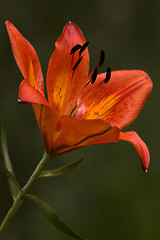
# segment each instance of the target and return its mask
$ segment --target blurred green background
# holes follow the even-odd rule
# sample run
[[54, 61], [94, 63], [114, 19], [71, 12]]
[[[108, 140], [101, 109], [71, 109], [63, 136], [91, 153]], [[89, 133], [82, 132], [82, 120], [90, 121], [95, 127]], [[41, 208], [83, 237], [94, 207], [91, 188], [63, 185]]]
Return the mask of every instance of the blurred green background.
[[[84, 155], [85, 159], [78, 168], [67, 175], [58, 178], [41, 180], [32, 187], [31, 192], [41, 197], [54, 207], [67, 224], [89, 240], [114, 240], [121, 239], [125, 240], [160, 239], [160, 163], [159, 159], [160, 153], [159, 138], [160, 128], [159, 124], [160, 120], [159, 76], [160, 62], [160, 0], [107, 0], [77, 1], [31, 0], [25, 1], [21, 0], [6, 0], [0, 2], [0, 124], [4, 121], [7, 128], [7, 137], [10, 154], [15, 172], [20, 184], [24, 185], [41, 158], [43, 154], [43, 146], [36, 120], [31, 105], [19, 105], [17, 101], [19, 84], [22, 80], [22, 76], [14, 60], [4, 22], [8, 19], [13, 22], [18, 29], [34, 46], [40, 59], [44, 75], [46, 74], [49, 59], [54, 49], [54, 43], [61, 33], [64, 26], [68, 20], [76, 23], [83, 30], [86, 40], [90, 41], [89, 49], [91, 70], [98, 61], [100, 49], [105, 49], [106, 59], [101, 71], [105, 71], [108, 65], [114, 70], [121, 69], [138, 69], [145, 70], [150, 76], [154, 84], [154, 88], [141, 113], [137, 118], [126, 130], [135, 130], [148, 145], [151, 156], [151, 163], [147, 174], [143, 172], [138, 154], [130, 144], [123, 142], [94, 146], [75, 151], [58, 157], [49, 167], [52, 168]], [[52, 239], [59, 240], [67, 240], [71, 239], [53, 227], [45, 218], [35, 204], [26, 200], [3, 236], [4, 240]], [[6, 176], [0, 169], [0, 223], [12, 204]]]

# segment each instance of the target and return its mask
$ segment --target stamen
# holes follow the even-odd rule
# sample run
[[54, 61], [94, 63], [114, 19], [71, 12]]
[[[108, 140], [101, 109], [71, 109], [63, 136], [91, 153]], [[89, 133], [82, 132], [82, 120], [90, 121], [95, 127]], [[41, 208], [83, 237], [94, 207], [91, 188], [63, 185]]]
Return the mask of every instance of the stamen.
[[100, 55], [100, 59], [94, 68], [89, 75], [89, 80], [93, 74], [93, 73], [98, 66], [102, 66], [103, 63], [105, 58], [105, 54], [103, 50], [101, 50]]
[[109, 66], [107, 69], [106, 76], [105, 80], [104, 78], [104, 83], [106, 83], [110, 80], [111, 76], [111, 70]]
[[71, 50], [70, 53], [71, 56], [73, 54], [82, 47], [80, 44], [75, 45]]
[[82, 53], [87, 47], [89, 43], [89, 41], [87, 41], [87, 42], [83, 44], [79, 52], [79, 57]]
[[83, 57], [84, 56], [80, 57], [76, 63], [75, 64], [73, 68], [73, 71], [77, 68]]
[[91, 83], [92, 85], [95, 81], [97, 77], [98, 71], [97, 66], [94, 70], [91, 81]]
[[103, 50], [102, 50], [101, 49], [100, 55], [99, 66], [102, 66], [103, 62], [104, 64], [105, 54]]

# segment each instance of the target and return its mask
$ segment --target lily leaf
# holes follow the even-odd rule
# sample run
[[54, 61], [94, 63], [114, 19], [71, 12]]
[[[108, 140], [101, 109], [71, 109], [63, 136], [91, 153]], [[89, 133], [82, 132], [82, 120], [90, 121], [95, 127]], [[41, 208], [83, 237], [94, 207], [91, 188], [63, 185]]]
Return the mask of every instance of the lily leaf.
[[53, 170], [43, 171], [41, 173], [39, 177], [39, 178], [48, 177], [54, 177], [63, 175], [67, 173], [79, 165], [82, 160], [85, 158], [83, 157], [81, 157], [81, 158], [75, 161], [69, 163], [59, 168]]
[[14, 173], [10, 159], [8, 151], [7, 143], [6, 138], [6, 132], [4, 124], [3, 123], [1, 130], [1, 142], [2, 152], [4, 160], [4, 166], [2, 162], [0, 164], [1, 168], [2, 168], [9, 178], [9, 186], [12, 194], [13, 200], [17, 195], [18, 193], [17, 188], [20, 189], [20, 187], [14, 175]]
[[2, 169], [6, 174], [12, 181], [16, 186], [19, 190], [21, 190], [20, 186], [18, 182], [12, 173], [6, 168], [2, 162], [1, 160], [0, 162], [0, 166]]
[[25, 197], [35, 202], [42, 211], [46, 217], [50, 222], [53, 225], [59, 230], [67, 235], [77, 239], [84, 240], [84, 238], [83, 238], [75, 233], [75, 232], [68, 227], [58, 215], [52, 207], [47, 203], [38, 197], [34, 195], [28, 194], [24, 194], [24, 198]]

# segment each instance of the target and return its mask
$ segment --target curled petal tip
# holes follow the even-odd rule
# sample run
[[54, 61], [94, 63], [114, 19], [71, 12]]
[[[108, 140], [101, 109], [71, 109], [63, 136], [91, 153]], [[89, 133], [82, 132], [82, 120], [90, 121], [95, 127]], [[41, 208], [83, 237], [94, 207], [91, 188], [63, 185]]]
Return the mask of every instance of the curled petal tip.
[[149, 165], [145, 166], [142, 162], [142, 168], [145, 173], [149, 172], [148, 171], [148, 169]]
[[22, 103], [23, 102], [19, 99], [18, 98], [18, 103]]
[[143, 168], [146, 173], [149, 166], [150, 160], [150, 156], [149, 151], [146, 145], [142, 139], [141, 139], [137, 133], [132, 131], [133, 132], [120, 132], [120, 136], [119, 140], [126, 141], [130, 143], [134, 146], [138, 153], [141, 159], [142, 165]]

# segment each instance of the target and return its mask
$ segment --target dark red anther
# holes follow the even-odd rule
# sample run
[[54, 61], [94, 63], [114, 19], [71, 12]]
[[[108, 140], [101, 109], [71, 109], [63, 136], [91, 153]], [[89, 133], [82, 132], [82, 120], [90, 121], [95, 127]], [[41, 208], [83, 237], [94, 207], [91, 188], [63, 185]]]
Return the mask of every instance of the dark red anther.
[[107, 69], [106, 76], [105, 80], [104, 78], [104, 83], [106, 83], [110, 80], [111, 76], [111, 70], [109, 66]]
[[105, 54], [103, 50], [102, 50], [101, 49], [100, 55], [99, 66], [102, 66], [103, 62], [104, 64]]
[[94, 83], [97, 77], [98, 71], [97, 66], [94, 70], [93, 75], [92, 73], [91, 84], [93, 84]]
[[71, 56], [73, 54], [82, 47], [80, 44], [75, 45], [71, 50], [70, 53]]
[[82, 53], [87, 47], [89, 43], [89, 41], [88, 41], [84, 43], [81, 48], [79, 52], [79, 57]]
[[81, 61], [83, 57], [84, 56], [80, 57], [76, 63], [75, 64], [73, 68], [73, 71], [77, 68]]

